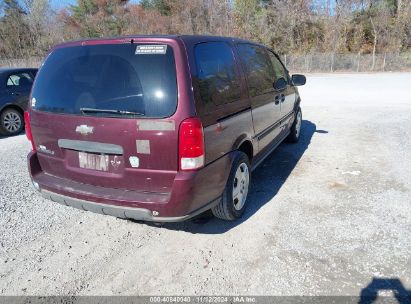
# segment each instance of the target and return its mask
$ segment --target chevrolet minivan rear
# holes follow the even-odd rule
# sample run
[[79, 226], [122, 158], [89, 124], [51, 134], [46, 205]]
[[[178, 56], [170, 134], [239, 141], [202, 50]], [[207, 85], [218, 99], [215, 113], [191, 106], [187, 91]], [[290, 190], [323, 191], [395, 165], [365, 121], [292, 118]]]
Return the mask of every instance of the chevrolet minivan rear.
[[224, 188], [227, 176], [217, 172], [228, 172], [231, 164], [227, 158], [223, 158], [203, 168], [205, 160], [203, 129], [201, 123], [195, 116], [188, 63], [183, 43], [177, 38], [144, 37], [74, 42], [58, 46], [47, 57], [39, 72], [32, 90], [29, 110], [26, 114], [27, 135], [32, 142], [33, 150], [29, 155], [29, 169], [33, 183], [43, 196], [54, 201], [86, 210], [128, 218], [161, 221], [185, 219], [206, 209], [217, 200]]

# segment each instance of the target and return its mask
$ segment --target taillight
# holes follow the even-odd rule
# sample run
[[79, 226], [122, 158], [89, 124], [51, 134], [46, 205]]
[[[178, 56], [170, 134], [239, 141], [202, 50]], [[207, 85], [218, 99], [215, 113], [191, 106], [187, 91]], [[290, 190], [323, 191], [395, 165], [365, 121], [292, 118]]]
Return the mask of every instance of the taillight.
[[201, 122], [198, 118], [189, 118], [180, 123], [179, 134], [179, 165], [181, 170], [192, 170], [200, 168], [204, 166], [205, 155], [204, 142], [203, 128]]
[[29, 141], [31, 142], [32, 146], [32, 151], [36, 151], [36, 148], [33, 139], [30, 122], [30, 116], [28, 111], [24, 112], [24, 116], [25, 128], [26, 135]]

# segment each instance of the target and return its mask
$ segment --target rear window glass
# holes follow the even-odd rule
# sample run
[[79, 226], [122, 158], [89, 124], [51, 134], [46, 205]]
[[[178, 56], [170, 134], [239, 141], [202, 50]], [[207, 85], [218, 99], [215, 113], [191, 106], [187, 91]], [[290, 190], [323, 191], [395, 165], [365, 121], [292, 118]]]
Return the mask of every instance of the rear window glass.
[[167, 117], [175, 112], [177, 100], [176, 73], [173, 51], [170, 46], [162, 45], [161, 52], [150, 51], [142, 53], [138, 50], [144, 45], [132, 44], [109, 44], [105, 45], [80, 46], [57, 49], [50, 54], [37, 76], [35, 85], [31, 95], [37, 100], [32, 105], [34, 109], [48, 112], [96, 116], [119, 117], [131, 117], [141, 116], [154, 118]]
[[17, 87], [31, 86], [33, 81], [32, 77], [29, 73], [23, 72], [25, 73], [18, 73], [10, 75], [7, 80], [7, 86], [10, 87], [14, 86]]

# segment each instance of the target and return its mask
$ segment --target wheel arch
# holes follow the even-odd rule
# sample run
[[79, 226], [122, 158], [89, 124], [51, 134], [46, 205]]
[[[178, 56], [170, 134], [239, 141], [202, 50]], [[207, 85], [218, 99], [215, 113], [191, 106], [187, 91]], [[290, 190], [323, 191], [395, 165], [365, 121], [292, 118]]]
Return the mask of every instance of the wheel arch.
[[0, 116], [5, 110], [9, 109], [13, 109], [17, 110], [24, 118], [24, 110], [22, 108], [15, 104], [5, 104], [5, 106], [4, 104], [0, 110]]
[[255, 150], [251, 139], [245, 134], [242, 134], [235, 142], [233, 148], [233, 150], [237, 150], [243, 152], [248, 156], [250, 162], [250, 164], [254, 156], [254, 152]]

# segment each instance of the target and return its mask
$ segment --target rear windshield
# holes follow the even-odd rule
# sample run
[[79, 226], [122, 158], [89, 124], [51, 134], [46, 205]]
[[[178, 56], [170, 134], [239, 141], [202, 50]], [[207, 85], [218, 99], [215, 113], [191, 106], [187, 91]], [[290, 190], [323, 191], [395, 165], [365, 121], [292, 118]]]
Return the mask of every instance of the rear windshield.
[[57, 49], [51, 53], [38, 74], [32, 93], [32, 107], [36, 110], [48, 112], [96, 116], [133, 118], [137, 116], [141, 116], [154, 118], [167, 117], [175, 112], [177, 99], [176, 74], [173, 51], [170, 46], [164, 45], [130, 44], [111, 44], [88, 46], [77, 46]]

